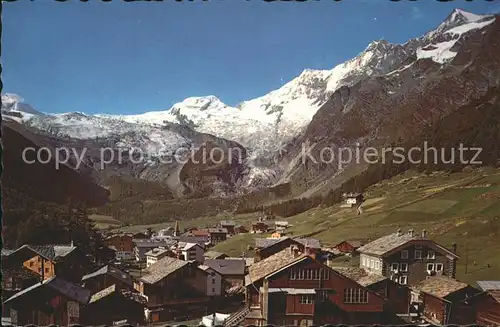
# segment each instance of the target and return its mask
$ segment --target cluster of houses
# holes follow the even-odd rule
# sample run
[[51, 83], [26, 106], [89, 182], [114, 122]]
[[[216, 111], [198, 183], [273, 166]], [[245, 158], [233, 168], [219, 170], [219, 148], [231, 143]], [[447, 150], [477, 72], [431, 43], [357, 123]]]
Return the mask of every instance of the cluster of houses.
[[[212, 242], [220, 242], [222, 229], [229, 235], [237, 233], [236, 226], [221, 222], [220, 226], [203, 230], [188, 230], [180, 235], [178, 223], [174, 228], [151, 235], [112, 235], [105, 239], [115, 258], [96, 260], [73, 245], [25, 245], [15, 250], [2, 250], [3, 296], [2, 317], [12, 325], [43, 325], [58, 324], [109, 325], [121, 323], [144, 325], [157, 322], [183, 321], [222, 311], [223, 326], [254, 325], [283, 325], [306, 326], [325, 324], [404, 324], [422, 321], [434, 324], [467, 324], [500, 325], [500, 281], [481, 281], [474, 287], [455, 279], [458, 256], [456, 246], [447, 248], [426, 237], [426, 232], [416, 233], [411, 230], [405, 233], [400, 230], [372, 241], [356, 240], [341, 242], [332, 249], [326, 249], [317, 239], [276, 235], [255, 239], [252, 256], [249, 252], [241, 257], [233, 257], [209, 249]], [[360, 257], [358, 266], [335, 266], [334, 253]], [[132, 275], [117, 263], [128, 260], [145, 264], [138, 276]], [[287, 226], [283, 225], [279, 231], [284, 232]], [[274, 234], [280, 232], [274, 227]]]

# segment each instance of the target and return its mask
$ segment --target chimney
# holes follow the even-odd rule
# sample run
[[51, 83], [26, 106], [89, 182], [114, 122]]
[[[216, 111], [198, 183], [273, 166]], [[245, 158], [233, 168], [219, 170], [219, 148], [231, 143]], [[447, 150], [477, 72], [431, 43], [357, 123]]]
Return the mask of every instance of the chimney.
[[454, 241], [454, 243], [452, 243], [452, 245], [451, 249], [453, 253], [457, 253], [457, 245]]
[[422, 238], [426, 238], [427, 234], [427, 233], [426, 229], [423, 229], [421, 234]]
[[299, 256], [300, 255], [300, 251], [298, 247], [295, 245], [291, 245], [290, 247], [290, 251], [291, 255], [295, 258]]
[[399, 229], [397, 231], [397, 236], [402, 236], [402, 231], [403, 230]]
[[412, 237], [414, 236], [414, 230], [413, 229], [409, 229], [408, 231], [408, 235]]

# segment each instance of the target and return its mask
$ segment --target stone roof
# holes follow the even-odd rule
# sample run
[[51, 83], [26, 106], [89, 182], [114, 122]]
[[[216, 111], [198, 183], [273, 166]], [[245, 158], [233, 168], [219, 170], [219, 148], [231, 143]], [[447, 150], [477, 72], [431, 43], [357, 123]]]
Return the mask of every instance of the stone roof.
[[233, 221], [222, 220], [221, 223], [220, 221], [221, 226], [235, 226], [235, 222]]
[[246, 261], [243, 259], [237, 260], [215, 259], [206, 259], [202, 265], [208, 266], [215, 270], [223, 276], [232, 275], [244, 275], [245, 271]]
[[309, 248], [317, 249], [321, 249], [321, 243], [319, 240], [311, 238], [303, 238], [297, 237], [299, 238], [294, 238], [294, 240], [300, 243]]
[[73, 252], [76, 248], [76, 246], [70, 245], [24, 245], [9, 254], [9, 256], [13, 256], [19, 253], [25, 253], [26, 251], [30, 252], [31, 251], [34, 255], [38, 255], [46, 259], [54, 262], [63, 259], [68, 255]]
[[210, 259], [217, 259], [222, 256], [227, 256], [227, 255], [221, 252], [213, 251], [208, 251], [204, 253], [204, 257]]
[[154, 284], [188, 264], [188, 262], [174, 258], [169, 257], [165, 257], [155, 263], [143, 271], [147, 274], [139, 279], [145, 283]]
[[434, 276], [422, 281], [414, 287], [419, 291], [424, 292], [439, 298], [444, 298], [453, 293], [461, 290], [469, 286], [467, 283], [461, 282], [446, 276]]
[[92, 295], [89, 301], [89, 304], [97, 301], [115, 292], [116, 288], [116, 285], [114, 284]]
[[477, 281], [478, 286], [484, 291], [495, 290], [500, 290], [500, 281]]
[[105, 265], [96, 271], [92, 273], [86, 275], [82, 277], [82, 281], [84, 281], [100, 275], [108, 275], [112, 276], [130, 286], [133, 286], [133, 282], [132, 277], [128, 274], [122, 271], [117, 268], [110, 265]]
[[10, 302], [18, 300], [24, 302], [22, 299], [31, 293], [38, 291], [42, 288], [49, 288], [66, 297], [70, 299], [78, 302], [82, 304], [86, 304], [90, 297], [90, 291], [80, 286], [64, 280], [56, 276], [55, 276], [38, 283], [37, 283], [15, 294], [5, 301], [4, 303]]
[[373, 255], [382, 256], [402, 246], [411, 241], [424, 240], [432, 243], [448, 254], [453, 256], [458, 257], [458, 256], [449, 250], [424, 237], [422, 237], [420, 233], [416, 233], [412, 234], [408, 233], [400, 233], [402, 234], [396, 233], [389, 234], [379, 238], [357, 249], [358, 252], [363, 253], [371, 254]]
[[153, 248], [163, 246], [167, 246], [170, 244], [175, 244], [175, 240], [174, 242], [168, 242], [165, 240], [161, 240], [139, 239], [134, 239], [133, 241], [136, 247], [141, 248]]
[[160, 248], [154, 248], [144, 254], [146, 255], [144, 256], [158, 257], [165, 254], [165, 255], [167, 254], [169, 250], [168, 249]]
[[491, 290], [487, 291], [488, 294], [493, 297], [493, 299], [499, 303], [500, 303], [500, 290]]
[[125, 290], [121, 289], [117, 289], [115, 284], [112, 285], [94, 294], [90, 297], [89, 304], [91, 304], [100, 300], [108, 296], [117, 292], [122, 296], [129, 299], [139, 303], [143, 304], [147, 303], [147, 299], [141, 294], [135, 291]]
[[361, 268], [357, 267], [332, 267], [332, 269], [349, 278], [355, 281], [362, 286], [367, 287], [374, 284], [387, 279], [387, 277], [371, 273], [369, 273], [365, 270]]
[[246, 280], [246, 285], [251, 283], [256, 282], [265, 277], [293, 263], [303, 259], [307, 257], [307, 256], [303, 254], [296, 257], [291, 253], [290, 254], [290, 249], [285, 249], [262, 260], [255, 263], [249, 267], [249, 271]]

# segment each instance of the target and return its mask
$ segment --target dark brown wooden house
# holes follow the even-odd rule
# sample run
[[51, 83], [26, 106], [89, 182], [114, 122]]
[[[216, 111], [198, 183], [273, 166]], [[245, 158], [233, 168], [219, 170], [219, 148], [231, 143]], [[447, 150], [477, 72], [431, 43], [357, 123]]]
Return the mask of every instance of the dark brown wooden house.
[[56, 275], [66, 280], [77, 283], [80, 282], [81, 278], [91, 266], [91, 262], [85, 254], [76, 247], [72, 245], [23, 245], [9, 255], [9, 261], [12, 265], [16, 263], [24, 266], [28, 269], [36, 273], [44, 279], [50, 278]]
[[395, 282], [386, 277], [374, 274], [371, 274], [364, 270], [357, 267], [331, 267], [336, 271], [352, 279], [361, 285], [375, 292], [386, 299], [388, 308], [397, 314], [408, 314], [410, 311], [410, 307], [411, 291], [408, 287]]
[[59, 277], [52, 277], [19, 292], [7, 299], [4, 304], [9, 306], [11, 322], [14, 325], [25, 325], [32, 324], [41, 326], [45, 326], [50, 324], [63, 325], [76, 324], [80, 323], [80, 310], [87, 304], [90, 297], [90, 291]]
[[339, 252], [344, 253], [348, 253], [352, 254], [356, 252], [356, 250], [365, 244], [366, 244], [366, 241], [362, 240], [345, 240], [335, 245], [333, 248], [337, 249]]
[[483, 326], [500, 326], [500, 290], [487, 290], [479, 293], [467, 301], [469, 305], [474, 308], [474, 319], [473, 323]]
[[145, 322], [144, 308], [147, 301], [140, 293], [129, 290], [121, 289], [116, 285], [111, 285], [91, 296], [88, 304], [82, 310], [81, 324], [88, 325], [106, 325], [110, 326], [119, 322], [123, 322], [129, 324], [141, 324]]
[[198, 268], [196, 264], [170, 257], [166, 257], [144, 270], [143, 275], [137, 282], [134, 282], [134, 288], [149, 299], [146, 305], [146, 310], [148, 317], [148, 322], [154, 322], [168, 320], [172, 320], [175, 314], [182, 315], [182, 312], [188, 313], [191, 305], [195, 304], [206, 303], [209, 299], [207, 296], [207, 280], [205, 272]]
[[474, 307], [467, 305], [467, 300], [480, 292], [479, 290], [467, 284], [445, 276], [433, 276], [421, 282], [415, 286], [415, 290], [419, 292], [419, 298], [422, 304], [423, 311], [422, 318], [430, 323], [439, 325], [456, 324], [469, 324], [474, 313]]
[[411, 230], [406, 233], [399, 230], [395, 233], [387, 235], [373, 241], [357, 249], [360, 254], [360, 268], [364, 269], [372, 273], [388, 277], [397, 282], [404, 285], [415, 285], [431, 276], [446, 276], [454, 278], [456, 270], [456, 263], [459, 258], [456, 252], [456, 245], [448, 249], [427, 238], [425, 230], [418, 234]]
[[235, 227], [236, 225], [234, 221], [228, 221], [224, 220], [220, 222], [220, 227], [226, 229], [228, 234], [233, 235], [235, 234]]
[[268, 231], [269, 227], [268, 225], [261, 221], [256, 222], [252, 223], [251, 230], [252, 233], [264, 233]]
[[237, 225], [235, 228], [235, 234], [245, 234], [249, 232], [249, 231], [245, 226], [241, 225]]
[[120, 289], [130, 290], [134, 289], [132, 277], [128, 274], [111, 265], [105, 265], [99, 269], [89, 274], [82, 277], [82, 282], [84, 287], [94, 293], [114, 285], [117, 289], [122, 290]]
[[[2, 262], [2, 298], [6, 299], [12, 296], [18, 292], [40, 282], [41, 278], [39, 275], [23, 266], [9, 267], [6, 262]], [[8, 305], [2, 305], [2, 316], [6, 317], [10, 315], [10, 309]]]
[[210, 235], [210, 243], [213, 245], [217, 244], [226, 240], [228, 235], [228, 230], [225, 228], [209, 228], [208, 231]]
[[342, 274], [333, 270], [310, 256], [303, 254], [295, 247], [290, 247], [251, 266], [246, 279], [246, 300], [249, 308], [243, 324], [267, 325], [268, 324], [306, 326], [328, 324], [376, 324], [393, 323], [398, 320], [396, 316], [386, 312], [386, 302], [383, 297]]

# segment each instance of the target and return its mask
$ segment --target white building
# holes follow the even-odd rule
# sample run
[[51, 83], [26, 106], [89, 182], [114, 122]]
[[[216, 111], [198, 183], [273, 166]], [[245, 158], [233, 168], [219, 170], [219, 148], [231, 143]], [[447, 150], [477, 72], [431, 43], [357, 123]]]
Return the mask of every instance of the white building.
[[200, 263], [204, 262], [204, 255], [205, 251], [204, 249], [200, 244], [196, 243], [191, 243], [179, 242], [178, 244], [178, 248], [180, 252], [180, 253], [185, 261], [196, 261]]
[[199, 268], [204, 271], [207, 275], [207, 296], [218, 296], [222, 295], [222, 279], [223, 281], [222, 275], [209, 266], [204, 265], [200, 265]]
[[155, 248], [145, 253], [146, 261], [146, 267], [149, 267], [154, 264], [158, 261], [167, 256], [168, 252], [168, 250], [164, 248], [160, 247], [159, 248]]

